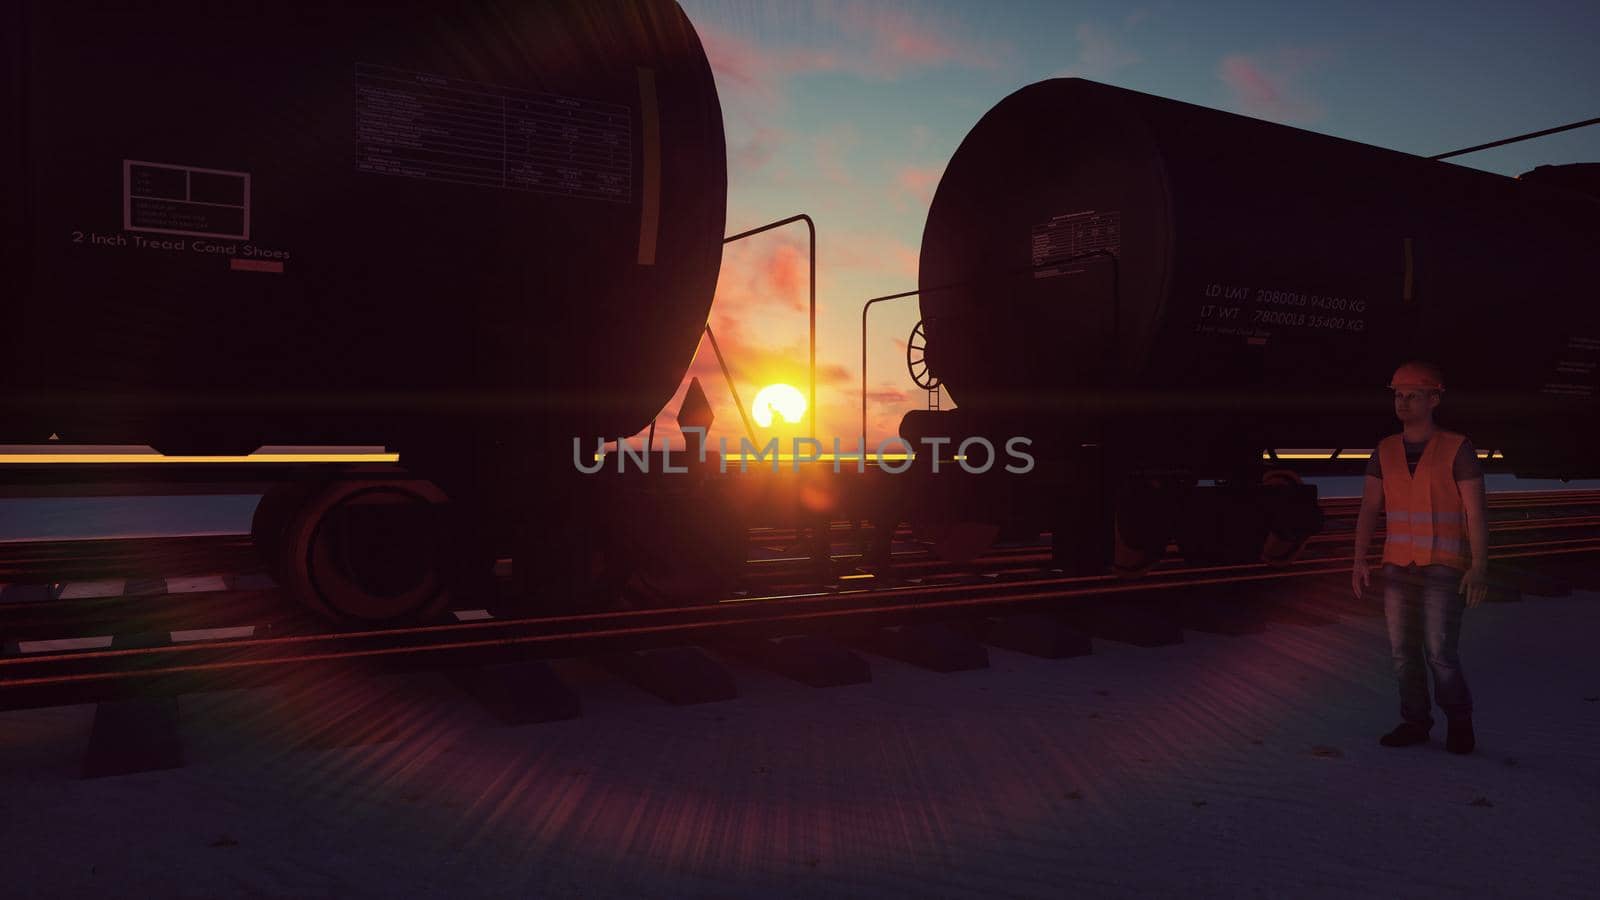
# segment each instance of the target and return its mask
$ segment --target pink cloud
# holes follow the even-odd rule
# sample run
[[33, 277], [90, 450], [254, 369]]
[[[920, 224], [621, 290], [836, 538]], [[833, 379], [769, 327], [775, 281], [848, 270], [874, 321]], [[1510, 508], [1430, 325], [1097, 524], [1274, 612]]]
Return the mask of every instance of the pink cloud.
[[817, 380], [819, 385], [838, 385], [856, 382], [858, 376], [856, 372], [840, 364], [829, 364], [819, 363], [817, 371]]
[[1247, 114], [1276, 121], [1303, 122], [1315, 120], [1322, 114], [1321, 106], [1305, 97], [1298, 84], [1300, 74], [1321, 59], [1322, 53], [1298, 50], [1285, 50], [1264, 58], [1236, 54], [1224, 57], [1219, 66], [1219, 76], [1230, 91], [1233, 103]]
[[830, 231], [819, 252], [825, 254], [827, 268], [819, 273], [819, 279], [836, 269], [892, 276], [890, 288], [900, 283], [914, 282], [918, 274], [919, 262], [919, 250], [903, 241], [879, 234], [852, 232]]
[[[1077, 47], [1077, 56], [1072, 64], [1050, 74], [1050, 78], [1078, 77], [1106, 81], [1119, 70], [1142, 61], [1142, 57], [1136, 52], [1126, 47], [1122, 40], [1105, 27], [1092, 23], [1081, 23], [1075, 29], [1074, 36]], [[1130, 16], [1124, 23], [1124, 28], [1132, 28], [1143, 20]]]
[[725, 247], [713, 305], [714, 314], [743, 317], [775, 315], [786, 311], [803, 312], [808, 306], [807, 281], [809, 262], [807, 247], [802, 238], [783, 233], [768, 233]]
[[755, 45], [717, 27], [700, 22], [696, 27], [704, 51], [716, 77], [723, 85], [757, 92], [762, 87], [766, 68]]
[[1142, 61], [1137, 53], [1126, 48], [1104, 28], [1090, 23], [1081, 23], [1075, 29], [1075, 38], [1078, 45], [1078, 57], [1075, 63], [1057, 77], [1084, 77], [1094, 79], [1105, 79], [1120, 69]]
[[957, 33], [954, 28], [932, 21], [926, 13], [915, 14], [878, 3], [854, 3], [842, 5], [829, 4], [837, 10], [831, 16], [845, 26], [845, 33], [866, 36], [871, 49], [856, 71], [885, 78], [894, 78], [906, 69], [954, 64], [972, 68], [992, 69], [998, 66], [999, 55], [994, 49], [981, 47]]
[[808, 258], [798, 247], [790, 244], [783, 244], [764, 259], [764, 275], [767, 281], [779, 295], [786, 298], [793, 297], [805, 290], [807, 286]]
[[788, 84], [795, 75], [838, 70], [842, 65], [831, 51], [771, 46], [711, 24], [697, 23], [696, 28], [716, 80], [726, 119], [746, 126], [751, 132], [758, 133], [764, 128], [772, 135], [776, 130], [772, 122], [785, 109]]
[[843, 153], [847, 148], [855, 146], [859, 142], [854, 128], [846, 124], [830, 133], [814, 138], [812, 142], [814, 161], [818, 172], [828, 183], [840, 185], [850, 184], [853, 180], [843, 161]]
[[735, 142], [730, 142], [728, 156], [730, 167], [736, 173], [753, 173], [765, 167], [773, 158], [779, 146], [789, 138], [788, 132], [783, 128], [767, 125], [759, 125], [750, 131], [747, 137]]
[[840, 65], [836, 56], [830, 52], [801, 48], [773, 48], [715, 26], [701, 23], [696, 25], [704, 50], [721, 87], [760, 98], [771, 99], [781, 86], [781, 81], [787, 76], [799, 73], [835, 70]]
[[[782, 152], [786, 143], [808, 140], [789, 132], [782, 124], [793, 80], [808, 75], [834, 73], [875, 81], [897, 78], [911, 71], [942, 66], [993, 68], [1007, 55], [1003, 48], [977, 42], [956, 22], [919, 11], [914, 14], [876, 2], [825, 1], [814, 4], [762, 5], [753, 23], [736, 29], [713, 23], [695, 23], [718, 84], [726, 125], [732, 179], [760, 173], [768, 182], [794, 187], [814, 176], [826, 184], [851, 184], [855, 180], [845, 163], [849, 149], [860, 141], [849, 129], [809, 138], [813, 172], [805, 172], [807, 159]], [[922, 147], [929, 137], [925, 125], [912, 130], [912, 147]]]
[[944, 163], [935, 165], [902, 167], [894, 173], [894, 182], [898, 190], [916, 202], [925, 205], [930, 202], [944, 169]]
[[774, 101], [781, 94], [788, 79], [798, 75], [829, 72], [846, 72], [870, 79], [892, 79], [911, 69], [951, 65], [989, 69], [996, 68], [1005, 54], [1004, 48], [979, 44], [952, 25], [932, 20], [928, 15], [889, 8], [875, 2], [822, 3], [797, 9], [810, 12], [822, 27], [808, 30], [826, 31], [829, 25], [838, 31], [840, 40], [820, 50], [814, 40], [807, 45], [776, 45], [739, 35], [715, 25], [696, 23], [703, 47], [721, 86], [760, 100]]
[[920, 254], [919, 250], [905, 245], [897, 244], [891, 248], [893, 266], [893, 271], [904, 275], [909, 278], [914, 279], [918, 277], [920, 266]]

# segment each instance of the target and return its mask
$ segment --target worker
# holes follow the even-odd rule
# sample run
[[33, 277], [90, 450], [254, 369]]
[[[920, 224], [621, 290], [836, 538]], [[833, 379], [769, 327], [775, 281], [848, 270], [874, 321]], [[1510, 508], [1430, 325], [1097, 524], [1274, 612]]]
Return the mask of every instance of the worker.
[[1433, 421], [1445, 387], [1438, 366], [1414, 360], [1398, 367], [1391, 381], [1395, 413], [1404, 428], [1382, 440], [1368, 463], [1356, 537], [1351, 588], [1361, 600], [1371, 580], [1366, 557], [1380, 508], [1385, 512], [1386, 530], [1382, 562], [1384, 608], [1401, 702], [1402, 723], [1379, 739], [1384, 747], [1403, 747], [1427, 742], [1433, 724], [1426, 672], [1432, 671], [1435, 699], [1447, 718], [1446, 749], [1463, 755], [1475, 749], [1471, 698], [1457, 652], [1464, 607], [1477, 607], [1486, 596], [1487, 527], [1483, 477], [1474, 448], [1463, 435], [1441, 429]]

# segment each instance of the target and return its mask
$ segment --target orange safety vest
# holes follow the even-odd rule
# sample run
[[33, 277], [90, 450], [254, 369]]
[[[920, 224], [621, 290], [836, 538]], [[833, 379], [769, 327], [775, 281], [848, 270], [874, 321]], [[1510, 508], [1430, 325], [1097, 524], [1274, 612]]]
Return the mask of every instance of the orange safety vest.
[[1408, 470], [1402, 434], [1391, 435], [1380, 442], [1378, 450], [1382, 473], [1386, 519], [1386, 536], [1382, 561], [1402, 566], [1440, 564], [1463, 569], [1469, 568], [1470, 548], [1466, 539], [1465, 509], [1453, 476], [1453, 461], [1464, 439], [1461, 434], [1439, 430], [1429, 440], [1413, 474]]

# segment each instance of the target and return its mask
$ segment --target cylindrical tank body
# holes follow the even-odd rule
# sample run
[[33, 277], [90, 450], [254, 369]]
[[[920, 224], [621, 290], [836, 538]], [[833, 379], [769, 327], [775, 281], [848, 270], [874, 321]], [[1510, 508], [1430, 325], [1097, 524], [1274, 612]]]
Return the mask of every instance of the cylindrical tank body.
[[673, 0], [593, 0], [213, 3], [38, 0], [6, 5], [0, 93], [0, 313], [0, 442], [39, 441], [56, 432], [69, 441], [149, 443], [163, 450], [243, 452], [264, 444], [465, 444], [484, 428], [558, 452], [576, 434], [630, 434], [644, 426], [676, 389], [702, 331], [720, 265], [726, 194], [725, 139], [713, 76], [693, 27]]
[[1439, 422], [1534, 468], [1556, 466], [1573, 474], [1599, 474], [1600, 306], [1592, 302], [1600, 279], [1600, 203], [1580, 194], [1077, 79], [1056, 79], [1024, 87], [987, 112], [954, 153], [932, 201], [920, 253], [920, 302], [929, 333], [928, 360], [959, 406], [988, 429], [1097, 442], [1108, 428], [1125, 455], [1215, 462], [1270, 446], [1364, 447], [1396, 428], [1385, 386], [1398, 363], [1420, 357], [1442, 365], [1448, 382]]

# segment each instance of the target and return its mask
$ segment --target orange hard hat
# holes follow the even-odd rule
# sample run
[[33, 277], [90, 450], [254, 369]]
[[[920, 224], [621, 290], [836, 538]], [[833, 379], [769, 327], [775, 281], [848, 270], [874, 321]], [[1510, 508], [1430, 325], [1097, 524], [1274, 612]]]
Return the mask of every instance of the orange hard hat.
[[1442, 377], [1438, 369], [1426, 363], [1414, 362], [1407, 362], [1399, 367], [1395, 372], [1388, 387], [1393, 388], [1406, 387], [1425, 388], [1443, 391]]

